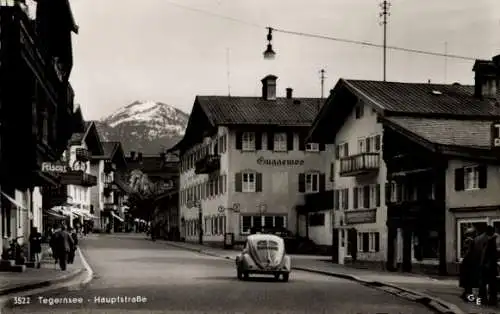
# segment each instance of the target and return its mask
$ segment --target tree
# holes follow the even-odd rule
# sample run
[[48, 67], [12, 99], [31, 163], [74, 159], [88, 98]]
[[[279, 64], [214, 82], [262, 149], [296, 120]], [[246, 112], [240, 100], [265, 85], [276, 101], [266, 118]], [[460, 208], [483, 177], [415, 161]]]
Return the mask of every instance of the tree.
[[128, 200], [128, 204], [132, 217], [147, 220], [151, 220], [154, 210], [154, 201], [157, 196], [155, 186], [145, 173], [137, 169], [130, 172], [129, 181], [129, 185], [132, 191], [129, 195]]

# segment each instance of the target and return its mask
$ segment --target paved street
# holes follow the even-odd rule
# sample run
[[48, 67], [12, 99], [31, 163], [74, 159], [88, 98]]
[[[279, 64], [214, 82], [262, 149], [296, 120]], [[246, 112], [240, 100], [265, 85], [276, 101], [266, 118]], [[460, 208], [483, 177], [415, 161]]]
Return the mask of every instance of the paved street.
[[[171, 247], [162, 242], [152, 242], [138, 238], [94, 235], [82, 241], [85, 254], [95, 273], [96, 278], [83, 290], [57, 290], [40, 295], [31, 296], [30, 305], [20, 306], [9, 305], [3, 313], [109, 313], [135, 310], [139, 312], [186, 313], [200, 312], [207, 313], [385, 313], [433, 313], [421, 305], [403, 300], [395, 296], [345, 280], [304, 272], [297, 271], [292, 274], [290, 282], [283, 283], [264, 278], [253, 278], [247, 282], [238, 281], [235, 275], [234, 262], [227, 260]], [[94, 297], [106, 297], [111, 298], [116, 296], [131, 297], [138, 296], [147, 298], [146, 303], [105, 305], [94, 303]], [[82, 298], [82, 305], [44, 305], [39, 302], [39, 296], [46, 298]]]

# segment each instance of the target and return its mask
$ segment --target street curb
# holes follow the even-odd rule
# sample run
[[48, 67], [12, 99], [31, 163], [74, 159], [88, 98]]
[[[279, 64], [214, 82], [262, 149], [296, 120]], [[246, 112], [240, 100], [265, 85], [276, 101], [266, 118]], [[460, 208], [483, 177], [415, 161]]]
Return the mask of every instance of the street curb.
[[0, 289], [0, 296], [6, 296], [12, 294], [41, 288], [50, 286], [61, 283], [66, 281], [70, 281], [83, 273], [86, 270], [83, 268], [73, 270], [73, 271], [65, 275], [55, 279], [49, 280], [40, 281], [40, 282], [23, 285], [9, 288]]
[[[354, 275], [317, 270], [304, 267], [291, 267], [294, 270], [304, 271], [334, 277], [340, 278], [356, 282], [394, 295], [425, 306], [440, 313], [447, 314], [466, 314], [456, 305], [448, 302], [425, 294], [388, 283], [377, 281], [372, 281], [366, 280]], [[234, 260], [235, 259], [229, 256], [225, 256], [202, 249], [192, 248], [187, 247], [170, 243], [167, 243], [167, 245], [207, 255], [213, 256], [230, 260]]]

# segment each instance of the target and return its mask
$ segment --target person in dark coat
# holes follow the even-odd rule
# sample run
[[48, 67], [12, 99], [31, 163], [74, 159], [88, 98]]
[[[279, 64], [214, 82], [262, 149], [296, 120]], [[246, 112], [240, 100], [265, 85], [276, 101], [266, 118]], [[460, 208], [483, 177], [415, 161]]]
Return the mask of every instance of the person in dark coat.
[[66, 230], [66, 226], [62, 225], [60, 231], [56, 232], [53, 237], [54, 256], [56, 257], [62, 270], [66, 270], [68, 257], [69, 252], [73, 249], [74, 245], [73, 239], [70, 235]]
[[40, 268], [41, 256], [41, 252], [42, 236], [41, 234], [36, 227], [33, 227], [29, 237], [30, 247], [31, 260], [34, 260], [37, 266], [37, 268]]
[[473, 293], [473, 288], [478, 287], [477, 278], [474, 271], [474, 255], [473, 249], [474, 239], [476, 235], [476, 231], [474, 228], [470, 228], [465, 232], [464, 249], [464, 253], [462, 262], [460, 265], [460, 277], [459, 284], [464, 290], [461, 296], [463, 300], [467, 300], [467, 297]]
[[[487, 295], [487, 304], [496, 306], [497, 302], [497, 281], [496, 279], [498, 275], [497, 254], [496, 239], [495, 231], [493, 226], [488, 226], [486, 232], [487, 240], [485, 243], [484, 251], [482, 252], [481, 261], [481, 269], [480, 283], [481, 281], [480, 290], [480, 295], [483, 299], [486, 299], [486, 293]], [[487, 286], [487, 294], [485, 289]]]
[[70, 234], [71, 238], [73, 241], [73, 245], [69, 253], [68, 254], [68, 264], [73, 264], [75, 256], [75, 254], [78, 244], [78, 236], [76, 230], [70, 228]]

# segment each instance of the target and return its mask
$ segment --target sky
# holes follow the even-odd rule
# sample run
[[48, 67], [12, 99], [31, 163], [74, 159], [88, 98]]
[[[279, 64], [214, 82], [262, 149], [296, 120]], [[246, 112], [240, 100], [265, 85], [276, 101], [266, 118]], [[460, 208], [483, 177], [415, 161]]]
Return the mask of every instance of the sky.
[[[136, 100], [150, 100], [164, 102], [189, 113], [196, 95], [259, 96], [261, 88], [261, 79], [268, 74], [278, 75], [277, 96], [284, 96], [286, 87], [292, 87], [296, 97], [321, 97], [320, 69], [326, 69], [325, 97], [340, 78], [382, 80], [383, 66], [381, 48], [369, 47], [329, 40], [273, 32], [273, 47], [276, 52], [276, 60], [264, 60], [262, 54], [266, 47], [267, 26], [293, 31], [382, 44], [383, 28], [379, 25], [380, 1], [376, 0], [127, 0], [70, 0], [74, 16], [79, 28], [79, 34], [73, 36], [74, 68], [70, 80], [76, 92], [75, 102], [80, 103], [85, 119], [99, 119]], [[387, 45], [485, 59], [500, 54], [500, 0], [392, 0], [387, 31]], [[387, 81], [450, 83], [473, 84], [472, 61], [387, 50]]]

